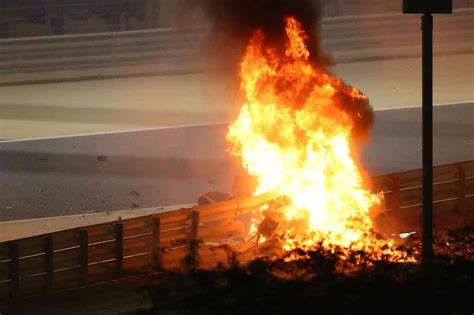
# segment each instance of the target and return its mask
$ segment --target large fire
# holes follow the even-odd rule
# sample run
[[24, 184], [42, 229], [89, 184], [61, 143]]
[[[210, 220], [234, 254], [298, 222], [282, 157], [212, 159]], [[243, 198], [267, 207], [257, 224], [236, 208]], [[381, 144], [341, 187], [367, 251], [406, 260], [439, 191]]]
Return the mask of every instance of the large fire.
[[393, 243], [374, 237], [368, 210], [380, 203], [379, 197], [370, 193], [364, 184], [359, 167], [353, 158], [354, 141], [352, 132], [360, 116], [357, 111], [352, 115], [345, 111], [341, 103], [345, 100], [355, 103], [368, 97], [356, 89], [345, 85], [340, 79], [311, 61], [307, 43], [308, 38], [299, 22], [293, 16], [285, 20], [286, 42], [284, 51], [267, 43], [264, 33], [260, 30], [255, 31], [249, 42], [241, 64], [241, 86], [247, 102], [242, 106], [237, 120], [230, 126], [227, 138], [232, 144], [234, 155], [240, 157], [249, 174], [256, 176], [258, 185], [255, 195], [273, 190], [290, 200], [281, 210], [287, 221], [301, 221], [306, 223], [301, 228], [287, 228], [284, 232], [284, 250], [298, 248], [310, 249], [316, 245], [328, 248], [332, 246], [365, 251], [376, 257], [389, 256], [396, 260], [406, 260], [406, 255], [394, 249]]

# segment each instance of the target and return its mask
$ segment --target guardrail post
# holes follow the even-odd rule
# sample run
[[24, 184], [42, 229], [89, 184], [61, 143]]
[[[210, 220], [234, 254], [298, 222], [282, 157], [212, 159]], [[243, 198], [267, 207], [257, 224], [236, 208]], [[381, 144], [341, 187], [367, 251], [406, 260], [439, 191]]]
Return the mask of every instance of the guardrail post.
[[464, 210], [465, 206], [465, 177], [466, 179], [465, 170], [463, 164], [458, 164], [457, 166], [458, 174], [457, 172], [458, 186], [458, 198], [456, 204], [456, 211], [462, 212]]
[[19, 283], [20, 279], [19, 270], [19, 255], [18, 244], [14, 241], [12, 241], [8, 243], [10, 255], [11, 262], [10, 263], [10, 276], [11, 280], [10, 293], [10, 298], [11, 300], [15, 300], [18, 296], [19, 290]]
[[87, 284], [88, 272], [88, 234], [87, 230], [81, 230], [79, 231], [80, 253], [80, 270], [79, 285], [82, 286]]
[[183, 266], [188, 270], [196, 268], [199, 264], [198, 254], [199, 250], [198, 234], [199, 220], [199, 211], [192, 211], [191, 214], [192, 223], [191, 226], [191, 238], [189, 242], [188, 252], [183, 262]]
[[192, 220], [191, 233], [191, 240], [197, 240], [198, 235], [199, 217], [199, 211], [193, 211], [191, 215]]
[[391, 205], [392, 211], [396, 211], [399, 210], [400, 206], [400, 192], [399, 194], [400, 186], [400, 180], [398, 176], [397, 175], [393, 175], [390, 177], [392, 182], [391, 189], [392, 190], [391, 197]]
[[120, 278], [122, 275], [123, 255], [123, 224], [117, 222], [115, 231], [116, 233], [116, 243], [115, 272], [117, 277]]
[[54, 276], [54, 257], [53, 240], [52, 236], [48, 235], [44, 237], [45, 245], [45, 251], [46, 279], [46, 289], [48, 290], [52, 290], [53, 286]]
[[153, 264], [153, 268], [156, 269], [160, 269], [161, 265], [160, 248], [160, 218], [154, 217], [152, 219], [152, 248]]

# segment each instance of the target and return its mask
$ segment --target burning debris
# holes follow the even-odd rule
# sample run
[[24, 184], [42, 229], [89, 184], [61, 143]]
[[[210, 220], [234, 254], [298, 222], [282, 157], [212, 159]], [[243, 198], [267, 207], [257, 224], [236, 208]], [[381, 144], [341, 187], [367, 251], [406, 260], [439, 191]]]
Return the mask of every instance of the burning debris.
[[228, 200], [232, 198], [232, 196], [226, 193], [212, 191], [200, 196], [198, 199], [198, 205], [203, 205], [216, 202]]
[[[363, 251], [375, 257], [390, 256], [395, 261], [408, 261], [412, 260], [406, 253], [396, 250], [393, 242], [380, 239], [373, 233], [369, 212], [380, 203], [380, 197], [369, 192], [362, 167], [357, 161], [359, 147], [367, 136], [373, 121], [373, 113], [366, 95], [346, 84], [327, 70], [314, 40], [318, 36], [308, 35], [303, 25], [311, 26], [311, 19], [304, 19], [304, 24], [295, 16], [284, 14], [275, 3], [289, 4], [285, 1], [276, 1], [269, 7], [277, 13], [256, 27], [251, 35], [240, 65], [241, 88], [244, 94], [245, 102], [236, 121], [231, 124], [227, 137], [232, 146], [232, 154], [240, 158], [248, 173], [256, 177], [258, 184], [255, 194], [273, 191], [284, 197], [284, 201], [276, 205], [266, 205], [255, 214], [251, 231], [258, 234], [260, 241], [277, 234], [285, 251], [301, 248], [308, 250], [315, 246], [330, 248], [336, 246], [350, 250]], [[262, 6], [270, 2], [259, 2]]]

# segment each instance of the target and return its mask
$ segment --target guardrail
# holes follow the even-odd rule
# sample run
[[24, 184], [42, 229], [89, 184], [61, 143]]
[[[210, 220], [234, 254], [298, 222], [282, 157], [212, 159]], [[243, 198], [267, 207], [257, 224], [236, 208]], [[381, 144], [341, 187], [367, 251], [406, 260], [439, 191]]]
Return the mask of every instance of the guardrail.
[[[200, 258], [200, 267], [204, 268], [215, 267], [218, 263], [227, 264], [229, 257], [225, 245], [229, 238], [244, 235], [243, 226], [235, 217], [255, 210], [277, 196], [271, 193], [258, 196], [237, 199], [131, 219], [84, 227], [0, 243], [0, 303], [7, 303], [21, 297], [109, 282], [131, 276], [144, 275], [165, 269], [176, 268], [194, 250]], [[474, 160], [434, 168], [434, 220], [435, 228], [472, 224], [474, 211]], [[421, 228], [421, 170], [413, 171], [374, 177], [372, 188], [374, 192], [384, 191], [387, 209], [378, 215], [375, 221], [397, 218], [400, 222], [391, 222], [399, 232]], [[201, 241], [201, 245], [195, 248], [192, 241]]]
[[[468, 161], [459, 163], [435, 167], [433, 171], [433, 209], [434, 213], [433, 222], [434, 229], [454, 226], [460, 226], [473, 223], [474, 207], [474, 161]], [[396, 233], [402, 231], [414, 230], [421, 231], [422, 221], [422, 170], [411, 171], [376, 177], [372, 178], [372, 192], [384, 192], [385, 202], [385, 210], [375, 220], [384, 225], [385, 233]]]
[[203, 242], [198, 251], [205, 265], [227, 260], [225, 248], [216, 245], [219, 241], [243, 233], [243, 227], [239, 222], [226, 220], [241, 214], [254, 211], [272, 197], [271, 193], [261, 196], [233, 200], [194, 208], [180, 209], [165, 213], [74, 229], [12, 241], [0, 243], [0, 303], [21, 297], [70, 288], [81, 287], [139, 274], [148, 274], [154, 271], [177, 267], [189, 252], [188, 243], [198, 239]]
[[[165, 29], [73, 35], [36, 37], [0, 40], [0, 85], [71, 80], [106, 78], [203, 71], [205, 67], [204, 43], [208, 38], [208, 28], [182, 29]], [[331, 54], [337, 63], [390, 58], [403, 58], [419, 56], [421, 51], [420, 44], [419, 20], [415, 17], [399, 14], [386, 14], [382, 15], [324, 18], [321, 25], [321, 36], [324, 49]], [[436, 20], [434, 54], [441, 55], [474, 52], [474, 30], [473, 25], [474, 9], [459, 9], [451, 16], [439, 16]]]

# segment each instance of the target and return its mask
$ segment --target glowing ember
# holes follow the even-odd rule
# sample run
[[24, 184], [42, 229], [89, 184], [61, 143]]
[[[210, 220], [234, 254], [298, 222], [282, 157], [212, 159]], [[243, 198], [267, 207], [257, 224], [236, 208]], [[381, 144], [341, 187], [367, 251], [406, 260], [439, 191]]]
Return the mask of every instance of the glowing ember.
[[[285, 250], [300, 248], [308, 249], [321, 244], [325, 247], [337, 246], [348, 249], [363, 250], [375, 257], [388, 256], [395, 260], [406, 260], [406, 254], [394, 250], [393, 242], [376, 239], [371, 231], [372, 224], [368, 214], [370, 208], [380, 203], [379, 197], [370, 193], [365, 187], [360, 171], [352, 156], [351, 150], [357, 142], [354, 137], [355, 125], [362, 119], [361, 112], [344, 110], [346, 101], [352, 104], [367, 103], [367, 97], [356, 89], [345, 85], [341, 80], [310, 61], [306, 43], [308, 39], [301, 26], [295, 18], [289, 16], [286, 20], [286, 48], [283, 52], [267, 42], [262, 31], [257, 30], [250, 40], [241, 64], [242, 89], [247, 101], [242, 107], [238, 119], [230, 126], [227, 138], [233, 145], [233, 154], [240, 157], [247, 171], [258, 178], [258, 187], [254, 194], [275, 191], [289, 199], [288, 205], [279, 208], [287, 222], [305, 222], [297, 227], [289, 226], [282, 231]], [[262, 221], [262, 212], [255, 218]]]

